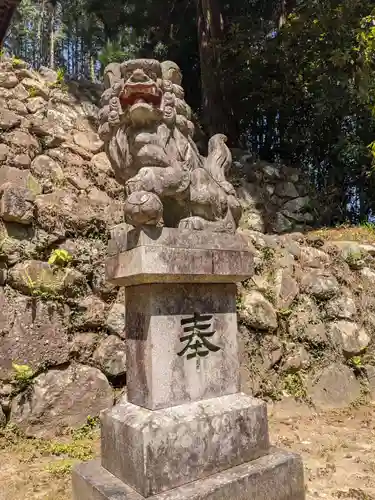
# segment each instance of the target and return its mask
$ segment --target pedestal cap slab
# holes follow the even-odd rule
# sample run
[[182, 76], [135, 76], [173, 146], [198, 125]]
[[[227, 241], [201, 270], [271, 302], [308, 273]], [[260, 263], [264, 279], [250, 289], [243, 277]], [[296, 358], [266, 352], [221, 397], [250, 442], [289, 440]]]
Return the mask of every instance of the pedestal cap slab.
[[206, 231], [195, 231], [166, 228], [147, 227], [140, 229], [131, 229], [125, 224], [113, 228], [111, 240], [108, 247], [108, 257], [106, 261], [106, 274], [109, 281], [119, 286], [127, 286], [148, 283], [160, 283], [175, 282], [192, 283], [196, 282], [227, 283], [234, 283], [242, 281], [250, 277], [253, 273], [253, 255], [246, 239], [240, 234], [215, 233]]
[[102, 414], [102, 466], [145, 497], [153, 495], [219, 472], [257, 458], [269, 452], [269, 440], [266, 403], [240, 393], [156, 411], [150, 411], [127, 402], [118, 405]]
[[[148, 500], [305, 500], [305, 490], [302, 461], [298, 455], [274, 449], [271, 454], [197, 481], [151, 497]], [[73, 500], [146, 500], [144, 497], [100, 466], [99, 460], [78, 465], [73, 471]]]

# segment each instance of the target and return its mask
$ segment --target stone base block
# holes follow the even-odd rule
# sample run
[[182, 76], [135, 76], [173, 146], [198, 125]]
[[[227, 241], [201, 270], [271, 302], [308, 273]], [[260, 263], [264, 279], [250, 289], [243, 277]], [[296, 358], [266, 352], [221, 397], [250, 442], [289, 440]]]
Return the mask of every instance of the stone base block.
[[[302, 460], [296, 455], [274, 449], [271, 454], [250, 462], [213, 475], [203, 479], [148, 498], [152, 500], [305, 500], [305, 491]], [[101, 466], [99, 460], [78, 465], [73, 472], [73, 500], [145, 500], [145, 498], [111, 474]]]
[[269, 440], [266, 403], [241, 393], [230, 395], [155, 411], [151, 411], [127, 402], [118, 405], [102, 414], [102, 466], [145, 498], [191, 482], [255, 459], [268, 453], [270, 445]]

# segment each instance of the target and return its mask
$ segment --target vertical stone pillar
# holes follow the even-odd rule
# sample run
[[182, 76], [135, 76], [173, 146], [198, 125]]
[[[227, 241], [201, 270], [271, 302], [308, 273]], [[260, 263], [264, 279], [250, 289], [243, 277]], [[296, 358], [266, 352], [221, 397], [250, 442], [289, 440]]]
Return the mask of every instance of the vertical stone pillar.
[[237, 335], [236, 283], [252, 276], [252, 255], [245, 240], [239, 235], [163, 228], [135, 229], [128, 230], [125, 224], [114, 229], [107, 262], [107, 275], [111, 282], [126, 288], [127, 399], [102, 414], [102, 441], [101, 460], [82, 464], [75, 469], [73, 475], [73, 500], [141, 500], [147, 498], [158, 500], [304, 500], [303, 466], [299, 457], [270, 447], [265, 403], [239, 392], [239, 369]]

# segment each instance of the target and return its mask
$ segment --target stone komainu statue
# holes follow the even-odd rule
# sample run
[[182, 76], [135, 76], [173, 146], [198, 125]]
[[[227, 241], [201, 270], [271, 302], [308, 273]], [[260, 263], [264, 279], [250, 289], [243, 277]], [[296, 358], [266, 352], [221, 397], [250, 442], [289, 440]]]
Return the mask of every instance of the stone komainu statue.
[[191, 110], [184, 99], [184, 91], [181, 85], [182, 76], [177, 64], [167, 61], [162, 63], [151, 59], [137, 59], [119, 63], [110, 63], [105, 70], [105, 90], [101, 99], [99, 134], [105, 144], [105, 150], [114, 171], [117, 181], [124, 185], [127, 198], [125, 204], [125, 220], [133, 226], [163, 224], [168, 227], [177, 227], [198, 230], [205, 229], [218, 232], [235, 232], [241, 215], [241, 207], [232, 185], [224, 177], [231, 164], [232, 158], [224, 135], [218, 134], [209, 139], [207, 159], [201, 156], [193, 139], [194, 127], [191, 118]]

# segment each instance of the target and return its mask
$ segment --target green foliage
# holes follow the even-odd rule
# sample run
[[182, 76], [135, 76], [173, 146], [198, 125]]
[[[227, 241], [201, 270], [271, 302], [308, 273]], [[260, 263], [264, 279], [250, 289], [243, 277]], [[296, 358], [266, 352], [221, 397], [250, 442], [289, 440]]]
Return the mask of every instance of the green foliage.
[[43, 277], [43, 272], [37, 281], [33, 281], [31, 277], [26, 270], [23, 275], [23, 280], [28, 289], [28, 291], [32, 297], [37, 297], [43, 300], [53, 300], [57, 301], [63, 299], [55, 290], [55, 283], [48, 282], [44, 284]]
[[57, 82], [61, 84], [64, 82], [65, 74], [65, 69], [63, 68], [58, 68], [57, 73]]
[[365, 221], [360, 224], [361, 227], [371, 232], [375, 233], [375, 224], [371, 222]]
[[345, 257], [345, 260], [350, 267], [352, 268], [356, 268], [359, 263], [362, 259], [362, 252], [360, 251], [354, 251], [352, 250], [347, 253]]
[[10, 451], [16, 450], [22, 453], [24, 461], [31, 462], [36, 458], [45, 457], [50, 457], [50, 462], [45, 466], [45, 470], [55, 477], [66, 477], [70, 475], [72, 467], [79, 462], [91, 460], [95, 457], [95, 445], [100, 435], [98, 423], [98, 418], [88, 417], [86, 423], [81, 427], [77, 429], [68, 431], [68, 435], [60, 441], [31, 438], [26, 438], [22, 431], [14, 425], [9, 424], [4, 428], [0, 430], [0, 445], [2, 448]]
[[23, 63], [22, 59], [18, 58], [15, 56], [13, 56], [12, 59], [12, 66], [16, 68], [22, 65]]
[[360, 371], [364, 367], [362, 357], [360, 356], [353, 356], [347, 360], [347, 365], [351, 367], [356, 370]]
[[279, 315], [283, 318], [288, 318], [292, 313], [293, 312], [292, 309], [286, 308], [282, 308], [284, 309], [280, 309], [277, 311]]
[[68, 476], [71, 474], [73, 466], [75, 465], [76, 461], [72, 459], [64, 459], [52, 463], [45, 466], [45, 470], [51, 474], [53, 476], [59, 478]]
[[71, 262], [72, 258], [72, 257], [68, 251], [64, 249], [56, 249], [54, 250], [53, 250], [48, 261], [49, 266], [50, 265], [65, 266]]
[[13, 362], [12, 361], [12, 366], [14, 373], [14, 380], [15, 380], [17, 384], [19, 389], [22, 390], [24, 389], [31, 384], [34, 376], [34, 373], [31, 367], [27, 365], [19, 365]]
[[306, 388], [301, 374], [297, 373], [291, 373], [286, 375], [283, 381], [283, 386], [284, 390], [288, 395], [292, 396], [298, 400], [307, 400], [307, 395]]
[[32, 87], [28, 90], [29, 96], [31, 98], [36, 97], [38, 94], [38, 92], [36, 88]]

